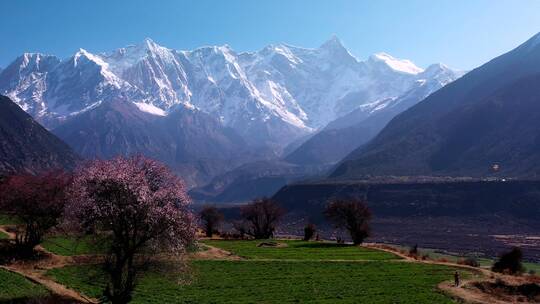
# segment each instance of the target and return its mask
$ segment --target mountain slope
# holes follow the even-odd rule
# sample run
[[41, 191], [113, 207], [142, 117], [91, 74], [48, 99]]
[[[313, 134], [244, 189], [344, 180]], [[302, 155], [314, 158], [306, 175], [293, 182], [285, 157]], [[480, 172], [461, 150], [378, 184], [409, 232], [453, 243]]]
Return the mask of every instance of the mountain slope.
[[540, 102], [540, 34], [538, 34], [519, 47], [483, 65], [431, 95], [423, 101], [394, 118], [380, 134], [367, 145], [351, 153], [332, 175], [332, 177], [349, 178], [370, 175], [459, 175], [482, 176], [493, 174], [492, 166], [497, 163], [501, 168], [495, 173], [503, 176], [536, 177], [540, 171], [540, 159], [537, 155], [540, 150], [540, 127], [538, 123]]
[[[378, 102], [378, 106], [368, 110], [362, 107], [329, 123], [323, 130], [316, 134], [287, 156], [285, 160], [298, 164], [330, 164], [338, 162], [351, 152], [374, 137], [393, 117], [419, 102], [432, 93], [461, 76], [461, 72], [454, 71], [443, 65], [439, 64], [428, 67], [424, 72], [418, 73], [417, 80], [411, 89], [400, 97], [383, 99]], [[403, 65], [402, 69], [413, 69], [409, 65]]]
[[64, 169], [70, 169], [74, 167], [79, 158], [67, 145], [40, 125], [8, 98], [0, 95], [0, 175], [20, 171], [30, 172], [34, 173], [42, 170], [63, 168]]
[[310, 168], [306, 166], [300, 166], [281, 161], [270, 160], [258, 161], [245, 164], [216, 177], [208, 184], [202, 187], [195, 188], [190, 192], [190, 196], [194, 199], [201, 202], [206, 201], [214, 203], [218, 202], [223, 203], [244, 202], [257, 197], [271, 196], [282, 187], [293, 181], [317, 174], [326, 168]]
[[233, 130], [225, 128], [211, 117], [202, 112], [181, 107], [173, 111], [167, 116], [163, 116], [141, 111], [137, 105], [125, 100], [116, 100], [111, 102], [104, 103], [69, 120], [52, 131], [82, 155], [88, 158], [109, 158], [119, 155], [127, 155], [142, 154], [165, 162], [174, 170], [182, 174], [190, 186], [207, 180], [213, 176], [250, 159], [245, 143]]

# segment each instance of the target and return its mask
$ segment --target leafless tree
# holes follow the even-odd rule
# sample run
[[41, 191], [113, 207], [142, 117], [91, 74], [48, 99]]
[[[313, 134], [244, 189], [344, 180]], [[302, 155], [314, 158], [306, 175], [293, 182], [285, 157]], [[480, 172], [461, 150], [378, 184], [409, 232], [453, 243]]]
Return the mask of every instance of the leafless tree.
[[369, 235], [370, 231], [369, 222], [371, 218], [371, 213], [368, 207], [363, 201], [356, 199], [337, 199], [330, 202], [325, 209], [324, 213], [328, 220], [332, 222], [338, 228], [346, 229], [349, 233], [355, 245], [361, 244]]
[[257, 199], [241, 208], [241, 214], [248, 227], [246, 234], [250, 235], [256, 239], [266, 239], [272, 237], [279, 221], [285, 213], [284, 209], [279, 206], [276, 202], [268, 198], [260, 198], [262, 199]]
[[204, 206], [202, 210], [200, 211], [199, 216], [205, 229], [205, 233], [207, 237], [212, 237], [214, 232], [216, 231], [223, 220], [224, 217], [215, 206]]

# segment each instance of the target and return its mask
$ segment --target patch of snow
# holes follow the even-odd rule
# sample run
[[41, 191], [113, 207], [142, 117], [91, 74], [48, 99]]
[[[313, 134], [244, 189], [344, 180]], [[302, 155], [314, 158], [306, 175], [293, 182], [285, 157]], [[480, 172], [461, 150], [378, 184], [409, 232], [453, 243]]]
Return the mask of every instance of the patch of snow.
[[279, 46], [275, 46], [273, 49], [276, 53], [281, 55], [285, 57], [289, 61], [295, 64], [299, 64], [303, 62], [301, 59], [293, 54], [290, 49], [283, 45], [277, 45]]
[[408, 60], [400, 59], [395, 58], [388, 54], [384, 53], [378, 53], [371, 56], [376, 60], [381, 61], [387, 64], [391, 68], [397, 71], [409, 74], [413, 74], [415, 75], [424, 71], [423, 69], [415, 65], [412, 61]]
[[103, 101], [101, 100], [98, 101], [86, 107], [81, 110], [73, 112], [68, 113], [68, 116], [75, 116], [79, 114], [81, 114], [97, 107], [102, 104]]
[[155, 106], [154, 105], [142, 102], [135, 102], [134, 104], [137, 106], [140, 111], [148, 113], [153, 115], [162, 116], [166, 116], [167, 114], [164, 110]]

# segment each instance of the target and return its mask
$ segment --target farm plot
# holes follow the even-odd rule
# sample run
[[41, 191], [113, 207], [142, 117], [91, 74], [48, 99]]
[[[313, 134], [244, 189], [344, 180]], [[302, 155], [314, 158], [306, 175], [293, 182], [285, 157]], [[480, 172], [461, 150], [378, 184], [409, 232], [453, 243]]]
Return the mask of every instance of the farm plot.
[[[157, 273], [146, 276], [137, 287], [134, 297], [134, 303], [301, 303], [305, 302], [326, 303], [453, 303], [450, 299], [436, 291], [435, 285], [452, 277], [453, 269], [443, 266], [423, 264], [379, 261], [375, 262], [330, 262], [326, 261], [314, 262], [301, 261], [297, 262], [287, 261], [192, 261], [190, 278]], [[99, 267], [93, 266], [71, 266], [49, 271], [49, 275], [61, 283], [81, 291], [89, 296], [99, 297], [103, 289]], [[189, 284], [184, 282], [189, 278]]]
[[[188, 274], [161, 273], [151, 273], [142, 278], [134, 294], [133, 303], [334, 303], [453, 303], [451, 299], [437, 291], [436, 285], [442, 281], [451, 279], [454, 269], [446, 266], [404, 262], [400, 261], [392, 254], [376, 250], [352, 246], [323, 243], [279, 240], [280, 247], [258, 247], [261, 241], [205, 241], [206, 244], [227, 250], [247, 258], [239, 261], [211, 260], [191, 260]], [[72, 266], [50, 270], [47, 274], [60, 283], [80, 291], [88, 296], [100, 298], [104, 285], [103, 274], [97, 264], [96, 265]]]
[[258, 246], [265, 242], [257, 241], [244, 241], [222, 240], [210, 240], [203, 243], [223, 249], [245, 258], [252, 259], [306, 260], [384, 260], [399, 259], [399, 257], [393, 254], [372, 249], [344, 244], [329, 243], [323, 242], [311, 242], [292, 240], [279, 240], [277, 247], [272, 247]]
[[53, 236], [46, 238], [42, 245], [46, 250], [57, 255], [68, 256], [80, 255], [97, 254], [103, 253], [105, 250], [105, 245], [102, 241], [94, 239], [90, 236], [85, 237], [65, 236]]
[[26, 299], [47, 296], [48, 292], [45, 288], [40, 285], [35, 284], [18, 274], [13, 273], [3, 269], [0, 269], [0, 303], [17, 300], [18, 299]]

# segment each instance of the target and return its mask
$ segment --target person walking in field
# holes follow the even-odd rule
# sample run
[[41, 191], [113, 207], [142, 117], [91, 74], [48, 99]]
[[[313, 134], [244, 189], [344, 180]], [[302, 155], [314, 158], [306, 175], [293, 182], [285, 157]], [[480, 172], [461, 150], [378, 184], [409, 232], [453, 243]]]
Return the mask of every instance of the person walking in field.
[[455, 287], [459, 287], [460, 283], [460, 276], [458, 272], [459, 271], [455, 271], [454, 275], [454, 279]]

